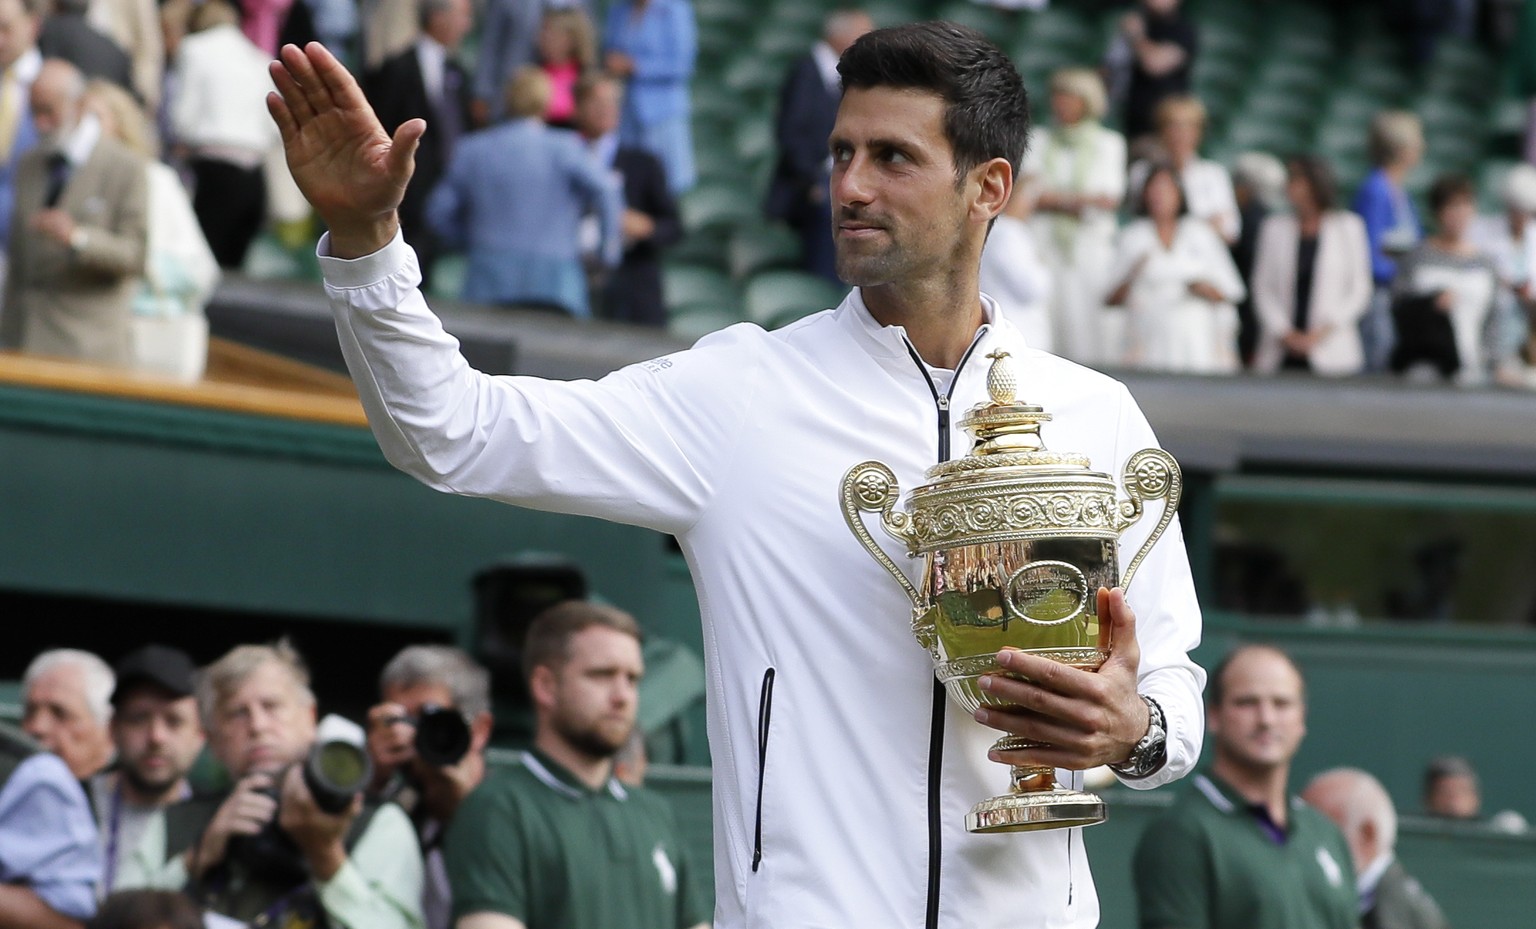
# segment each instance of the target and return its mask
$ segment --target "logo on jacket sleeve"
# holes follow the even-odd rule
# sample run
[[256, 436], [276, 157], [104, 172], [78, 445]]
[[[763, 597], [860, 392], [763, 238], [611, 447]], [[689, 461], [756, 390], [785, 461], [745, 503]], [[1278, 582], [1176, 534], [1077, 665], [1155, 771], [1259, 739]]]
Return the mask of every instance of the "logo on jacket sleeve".
[[1343, 877], [1342, 868], [1326, 848], [1318, 848], [1316, 856], [1319, 864], [1330, 884], [1335, 887], [1342, 887]]
[[655, 847], [653, 853], [653, 862], [658, 872], [661, 885], [665, 893], [669, 896], [675, 895], [678, 883], [676, 869], [659, 842]]

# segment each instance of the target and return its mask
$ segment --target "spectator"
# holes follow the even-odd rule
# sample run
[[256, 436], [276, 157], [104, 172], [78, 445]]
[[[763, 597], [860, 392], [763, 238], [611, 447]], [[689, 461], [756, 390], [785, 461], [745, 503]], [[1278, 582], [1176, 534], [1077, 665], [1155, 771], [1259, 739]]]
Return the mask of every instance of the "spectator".
[[1261, 333], [1254, 366], [1258, 371], [1297, 370], [1328, 376], [1358, 374], [1364, 363], [1358, 324], [1371, 299], [1369, 256], [1364, 226], [1357, 214], [1338, 208], [1336, 183], [1326, 163], [1316, 156], [1297, 156], [1289, 159], [1287, 193], [1293, 212], [1269, 217], [1260, 231], [1254, 270], [1252, 293]]
[[117, 869], [138, 845], [149, 823], [168, 806], [191, 798], [191, 789], [186, 776], [206, 742], [194, 697], [195, 666], [187, 654], [177, 649], [152, 644], [132, 652], [119, 663], [112, 698], [111, 734], [118, 758], [113, 769], [93, 776], [88, 784], [104, 851], [103, 893], [111, 893], [117, 882]]
[[11, 226], [11, 267], [5, 285], [4, 317], [0, 319], [0, 345], [18, 346], [25, 351], [111, 365], [130, 365], [132, 361], [131, 302], [143, 272], [147, 243], [147, 189], [143, 159], [102, 134], [99, 120], [85, 109], [85, 80], [74, 66], [54, 58], [45, 63], [31, 89], [31, 110], [40, 143], [18, 166]]
[[1172, 929], [1176, 927], [1226, 927], [1246, 929], [1354, 929], [1358, 912], [1349, 848], [1339, 830], [1322, 814], [1288, 795], [1289, 767], [1305, 733], [1305, 693], [1301, 673], [1287, 654], [1271, 646], [1247, 645], [1234, 650], [1213, 670], [1207, 695], [1207, 730], [1214, 743], [1214, 759], [1209, 774], [1198, 775], [1172, 808], [1148, 825], [1136, 848], [1133, 869], [1142, 929]]
[[1416, 879], [1409, 875], [1395, 856], [1397, 817], [1390, 796], [1376, 779], [1360, 769], [1336, 768], [1315, 776], [1302, 795], [1303, 799], [1331, 819], [1344, 834], [1354, 864], [1362, 929], [1449, 929], [1439, 906]]
[[1395, 327], [1398, 339], [1390, 365], [1395, 373], [1421, 372], [1427, 364], [1439, 372], [1440, 376], [1464, 384], [1483, 382], [1487, 378], [1492, 354], [1485, 332], [1495, 301], [1498, 277], [1494, 263], [1473, 244], [1469, 235], [1476, 208], [1475, 193], [1470, 181], [1459, 175], [1446, 175], [1436, 180], [1429, 193], [1437, 231], [1399, 262], [1393, 285]]
[[1536, 167], [1522, 164], [1511, 169], [1504, 179], [1500, 192], [1504, 214], [1481, 217], [1474, 223], [1471, 235], [1476, 247], [1491, 258], [1498, 273], [1499, 283], [1494, 312], [1494, 340], [1493, 345], [1495, 373], [1500, 383], [1512, 386], [1524, 386], [1524, 363], [1518, 354], [1528, 336], [1527, 317], [1536, 305], [1536, 290], [1532, 277], [1536, 270], [1536, 226], [1531, 219], [1536, 210]]
[[276, 55], [280, 35], [291, 10], [295, 4], [295, 0], [239, 0], [241, 30], [249, 41], [269, 60]]
[[474, 90], [477, 125], [486, 125], [499, 120], [505, 115], [505, 89], [512, 78], [521, 68], [537, 63], [537, 43], [545, 5], [544, 0], [487, 0], [476, 59]]
[[160, 17], [155, 0], [89, 0], [88, 22], [129, 54], [131, 61], [131, 75], [130, 88], [151, 112], [160, 104], [164, 65], [171, 52], [164, 45]]
[[1054, 350], [1066, 357], [1088, 364], [1118, 361], [1123, 353], [1124, 335], [1118, 313], [1111, 315], [1104, 310], [1105, 275], [1113, 260], [1118, 211], [1125, 194], [1126, 152], [1124, 137], [1100, 124], [1107, 105], [1103, 83], [1092, 70], [1073, 68], [1056, 71], [1050, 82], [1050, 102], [1055, 126], [1035, 132], [1022, 172], [1039, 190], [1032, 224], [1042, 259], [1054, 283], [1049, 313]]
[[184, 888], [209, 911], [246, 922], [261, 916], [275, 926], [312, 924], [321, 920], [345, 926], [390, 929], [421, 927], [422, 863], [408, 817], [393, 803], [368, 808], [356, 802], [340, 815], [326, 812], [317, 805], [299, 769], [316, 738], [315, 702], [301, 658], [285, 642], [274, 646], [238, 646], [206, 669], [198, 679], [196, 698], [213, 754], [236, 782], [229, 792], [176, 804], [148, 823], [142, 841], [119, 869], [119, 887]]
[[1169, 164], [1151, 167], [1142, 189], [1136, 219], [1121, 232], [1110, 277], [1112, 289], [1106, 301], [1112, 306], [1127, 307], [1129, 343], [1125, 361], [1147, 369], [1199, 373], [1231, 373], [1237, 370], [1236, 342], [1237, 320], [1233, 302], [1243, 297], [1244, 288], [1228, 251], [1209, 224], [1188, 214], [1176, 170]]
[[118, 892], [103, 900], [96, 916], [87, 923], [86, 929], [204, 929], [203, 917], [197, 906], [184, 894], [171, 891], [142, 889]]
[[[40, 25], [39, 0], [0, 0], [0, 284], [9, 258], [9, 221], [13, 212], [15, 175], [21, 156], [32, 149], [37, 141], [36, 130], [30, 115], [30, 88], [44, 60], [36, 47]], [[0, 327], [0, 346], [5, 332]]]
[[22, 728], [46, 750], [60, 757], [77, 780], [83, 781], [105, 768], [112, 758], [113, 745], [108, 726], [115, 680], [112, 670], [102, 659], [92, 653], [74, 649], [56, 649], [41, 653], [30, 663], [23, 676], [22, 686], [24, 705]]
[[1180, 9], [1180, 0], [1141, 0], [1140, 8], [1126, 15], [1121, 22], [1121, 32], [1130, 46], [1131, 65], [1124, 122], [1125, 135], [1133, 141], [1155, 129], [1154, 118], [1165, 98], [1188, 93], [1193, 62], [1198, 48], [1196, 24]]
[[89, 918], [95, 911], [95, 889], [101, 875], [101, 852], [88, 800], [75, 775], [58, 756], [39, 752], [25, 759], [0, 782], [0, 929], [80, 929], [80, 920]]
[[237, 12], [224, 0], [208, 0], [195, 8], [190, 21], [190, 34], [181, 40], [175, 67], [176, 90], [171, 120], [175, 140], [185, 151], [194, 180], [193, 206], [208, 242], [221, 267], [237, 270], [243, 263], [249, 247], [266, 217], [268, 192], [262, 165], [280, 141], [264, 103], [273, 85], [266, 69], [271, 57], [240, 32]]
[[1423, 780], [1423, 809], [1428, 815], [1441, 818], [1468, 821], [1477, 820], [1481, 813], [1481, 801], [1480, 784], [1476, 771], [1468, 760], [1459, 756], [1441, 756], [1432, 760], [1425, 768]]
[[[1187, 198], [1189, 215], [1208, 221], [1228, 246], [1236, 242], [1241, 232], [1241, 221], [1230, 176], [1224, 167], [1216, 162], [1198, 157], [1198, 152], [1206, 121], [1206, 107], [1191, 95], [1166, 98], [1157, 110], [1157, 123], [1163, 156], [1176, 170]], [[1139, 192], [1152, 165], [1150, 161], [1142, 160], [1134, 164], [1130, 172], [1130, 188], [1133, 193]]]
[[597, 52], [593, 26], [585, 12], [578, 7], [546, 10], [541, 23], [538, 41], [538, 63], [551, 82], [551, 97], [543, 119], [550, 125], [563, 128], [575, 128], [576, 88], [582, 77], [592, 71], [596, 64]]
[[[361, 22], [362, 70], [369, 71], [379, 68], [385, 60], [410, 47], [419, 34], [420, 12], [420, 0], [360, 0], [359, 11]], [[484, 64], [490, 52], [489, 36], [482, 36], [480, 63]], [[530, 7], [536, 10], [540, 5], [535, 1]], [[492, 93], [501, 84], [493, 84]]]
[[634, 729], [642, 663], [639, 627], [631, 616], [609, 607], [571, 600], [543, 612], [529, 627], [522, 659], [536, 716], [535, 742], [518, 767], [496, 772], [467, 799], [447, 839], [445, 856], [454, 890], [454, 915], [460, 928], [592, 929], [621, 925], [635, 929], [676, 929], [703, 924], [706, 919], [673, 816], [665, 801], [641, 788], [625, 787], [613, 776], [613, 760]]
[[126, 89], [132, 88], [132, 66], [127, 52], [113, 40], [88, 22], [86, 16], [90, 0], [52, 0], [52, 11], [43, 21], [38, 40], [39, 51], [46, 58], [58, 58], [68, 61], [77, 67], [87, 79], [98, 78], [110, 81]]
[[[384, 667], [380, 680], [381, 702], [369, 711], [368, 748], [374, 764], [375, 794], [391, 797], [411, 814], [424, 860], [423, 912], [427, 929], [447, 929], [451, 926], [452, 894], [443, 860], [442, 839], [464, 799], [484, 780], [486, 769], [485, 750], [493, 728], [489, 673], [456, 647], [419, 645], [405, 648]], [[436, 745], [443, 754], [425, 759], [417, 753], [418, 728], [427, 709], [457, 713], [463, 722], [462, 743]], [[448, 760], [449, 748], [463, 750], [460, 758]]]
[[1421, 124], [1417, 116], [1408, 111], [1383, 111], [1374, 118], [1370, 132], [1370, 154], [1375, 167], [1363, 183], [1352, 206], [1365, 222], [1370, 250], [1375, 290], [1370, 308], [1360, 324], [1367, 372], [1386, 371], [1395, 341], [1391, 288], [1397, 272], [1396, 260], [1416, 246], [1422, 234], [1417, 214], [1404, 186], [1406, 178], [1421, 160], [1424, 148]]
[[842, 91], [836, 65], [842, 53], [856, 39], [874, 28], [870, 15], [859, 10], [839, 10], [828, 15], [823, 23], [821, 40], [792, 65], [779, 92], [775, 129], [778, 154], [765, 209], [770, 218], [786, 221], [800, 237], [803, 269], [838, 283], [833, 251], [829, 190], [830, 166], [828, 143]]
[[463, 42], [473, 26], [473, 9], [470, 0], [423, 0], [419, 6], [421, 33], [414, 45], [388, 58], [369, 78], [364, 88], [386, 132], [392, 135], [400, 125], [414, 118], [424, 118], [428, 124], [415, 157], [415, 170], [400, 209], [401, 231], [416, 249], [424, 288], [430, 287], [435, 263], [441, 247], [425, 218], [426, 202], [445, 170], [461, 137], [471, 127], [470, 90], [465, 70], [456, 59]]
[[1050, 305], [1055, 283], [1051, 269], [1040, 259], [1029, 223], [1033, 208], [1034, 193], [1025, 182], [1015, 185], [1007, 208], [994, 221], [983, 251], [979, 279], [981, 292], [993, 298], [1004, 316], [1019, 329], [1029, 347], [1049, 352], [1054, 350]]
[[1264, 152], [1250, 151], [1239, 155], [1234, 165], [1233, 186], [1240, 219], [1240, 235], [1231, 247], [1232, 257], [1248, 293], [1237, 305], [1239, 320], [1238, 348], [1240, 361], [1245, 368], [1251, 367], [1259, 336], [1259, 326], [1254, 312], [1252, 279], [1259, 233], [1265, 218], [1284, 204], [1287, 183], [1285, 167], [1277, 158]]
[[650, 151], [666, 166], [670, 190], [679, 195], [694, 186], [695, 174], [690, 125], [690, 100], [688, 86], [693, 73], [697, 48], [694, 15], [688, 0], [621, 0], [609, 9], [603, 40], [606, 70], [628, 82], [620, 133], [622, 144]]
[[599, 214], [602, 246], [599, 253], [606, 268], [619, 263], [621, 194], [608, 174], [591, 158], [575, 134], [548, 128], [541, 120], [550, 92], [548, 78], [538, 68], [526, 67], [511, 80], [507, 93], [510, 121], [464, 138], [427, 203], [427, 221], [444, 242], [467, 252], [468, 263], [462, 299], [490, 304], [539, 306], [581, 317], [591, 316], [585, 278], [579, 255], [578, 226], [582, 214], [591, 209]]
[[[577, 121], [579, 131], [598, 163], [620, 177], [623, 197], [621, 220], [624, 248], [621, 264], [608, 277], [602, 291], [604, 315], [611, 319], [644, 325], [665, 326], [667, 318], [662, 291], [661, 252], [681, 238], [682, 230], [677, 204], [667, 185], [664, 168], [651, 152], [620, 145], [617, 133], [624, 89], [616, 80], [606, 76], [594, 76], [584, 80], [577, 90]], [[597, 219], [589, 216], [593, 251], [599, 240]]]
[[200, 227], [187, 192], [176, 172], [156, 158], [156, 145], [147, 118], [128, 92], [113, 84], [95, 80], [87, 86], [87, 107], [101, 121], [103, 132], [143, 158], [147, 173], [147, 252], [144, 273], [133, 304], [133, 364], [137, 369], [158, 373], [188, 382], [200, 379], [207, 361], [208, 324], [203, 311], [219, 279], [219, 266]]

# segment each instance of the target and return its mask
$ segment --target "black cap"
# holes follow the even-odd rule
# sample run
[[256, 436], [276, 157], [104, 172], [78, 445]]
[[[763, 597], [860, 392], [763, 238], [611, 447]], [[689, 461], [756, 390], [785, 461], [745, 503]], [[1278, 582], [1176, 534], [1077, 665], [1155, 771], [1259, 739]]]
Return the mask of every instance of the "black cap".
[[160, 645], [147, 645], [129, 654], [120, 661], [116, 669], [116, 684], [111, 701], [116, 706], [133, 687], [142, 684], [151, 684], [179, 698], [193, 695], [196, 668], [190, 656], [178, 649]]

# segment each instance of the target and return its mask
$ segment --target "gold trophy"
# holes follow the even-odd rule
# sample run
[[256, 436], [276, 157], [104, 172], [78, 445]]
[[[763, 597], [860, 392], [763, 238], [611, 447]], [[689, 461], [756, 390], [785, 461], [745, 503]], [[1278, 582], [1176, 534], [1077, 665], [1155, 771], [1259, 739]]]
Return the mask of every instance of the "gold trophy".
[[[1041, 424], [1052, 418], [1040, 408], [1015, 400], [1016, 381], [1007, 352], [996, 351], [986, 379], [991, 402], [972, 407], [960, 424], [975, 440], [970, 454], [928, 469], [928, 482], [912, 490], [906, 511], [897, 510], [900, 495], [894, 472], [878, 461], [866, 461], [848, 470], [841, 484], [842, 510], [850, 528], [868, 552], [904, 587], [914, 603], [912, 629], [919, 643], [931, 652], [936, 674], [954, 700], [971, 713], [982, 705], [1005, 706], [977, 686], [981, 675], [1008, 674], [994, 660], [998, 650], [1015, 648], [1088, 670], [1097, 670], [1111, 652], [1109, 617], [1096, 613], [1099, 587], [1129, 586], [1141, 562], [1172, 520], [1182, 494], [1179, 464], [1163, 449], [1145, 448], [1129, 457], [1122, 476], [1127, 500], [1119, 500], [1111, 476], [1091, 470], [1085, 455], [1046, 451], [1040, 435]], [[967, 814], [966, 827], [973, 832], [1027, 831], [1096, 824], [1105, 820], [1103, 800], [1093, 794], [1062, 788], [1048, 766], [1012, 766], [1010, 793], [981, 801]], [[911, 557], [925, 556], [920, 591], [872, 538], [861, 512], [879, 513], [882, 529], [905, 544]], [[1147, 500], [1165, 499], [1160, 520], [1121, 576], [1118, 566], [1118, 536], [1141, 518]], [[1036, 744], [1020, 737], [1004, 736], [992, 748], [1003, 752]]]

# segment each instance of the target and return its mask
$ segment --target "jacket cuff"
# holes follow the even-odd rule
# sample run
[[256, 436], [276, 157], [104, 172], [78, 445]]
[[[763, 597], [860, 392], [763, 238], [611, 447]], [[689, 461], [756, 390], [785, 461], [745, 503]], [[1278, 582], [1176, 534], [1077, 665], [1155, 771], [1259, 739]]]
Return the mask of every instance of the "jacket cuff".
[[330, 256], [330, 233], [323, 234], [316, 246], [316, 253], [324, 281], [329, 289], [352, 289], [368, 287], [382, 282], [416, 263], [414, 251], [405, 242], [401, 233], [397, 231], [393, 239], [377, 252], [355, 259], [343, 259]]

